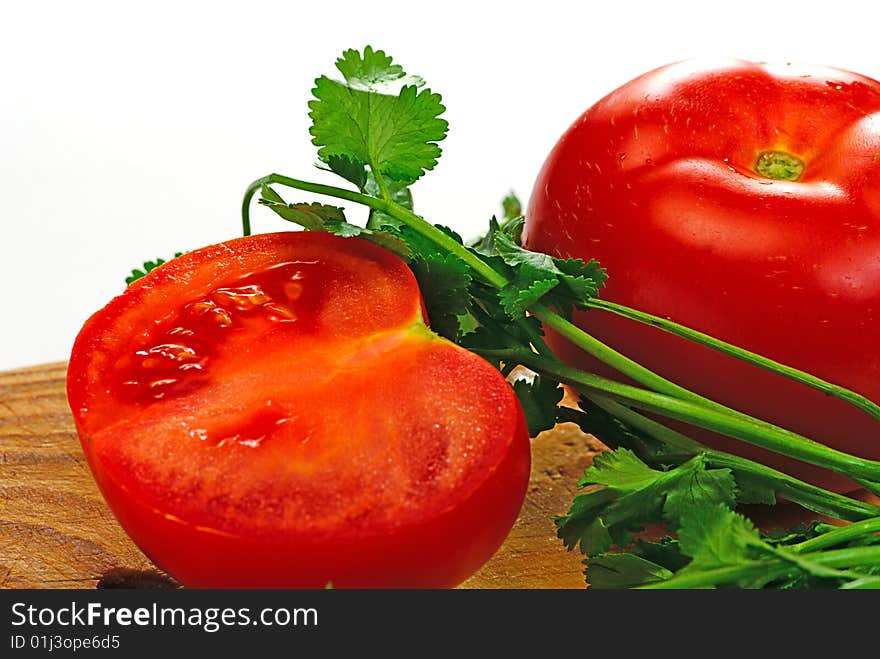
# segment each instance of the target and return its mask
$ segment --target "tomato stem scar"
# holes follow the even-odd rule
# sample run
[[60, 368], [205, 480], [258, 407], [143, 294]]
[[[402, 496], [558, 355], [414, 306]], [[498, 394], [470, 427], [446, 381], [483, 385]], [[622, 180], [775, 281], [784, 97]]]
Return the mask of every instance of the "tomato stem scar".
[[754, 167], [755, 171], [766, 178], [777, 180], [797, 181], [803, 173], [805, 167], [805, 163], [802, 159], [787, 152], [774, 150], [762, 152], [757, 156]]

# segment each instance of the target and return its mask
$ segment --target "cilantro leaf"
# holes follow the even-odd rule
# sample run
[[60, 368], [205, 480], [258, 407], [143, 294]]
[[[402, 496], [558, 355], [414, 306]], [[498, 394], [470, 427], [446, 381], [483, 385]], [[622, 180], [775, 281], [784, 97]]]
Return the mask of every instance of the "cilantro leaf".
[[[409, 210], [413, 210], [413, 200], [411, 190], [405, 183], [397, 181], [389, 181], [387, 187], [391, 200]], [[371, 229], [386, 227], [401, 228], [402, 223], [382, 211], [371, 209], [367, 223], [367, 227]], [[369, 171], [362, 191], [377, 198], [382, 196], [374, 174]]]
[[[593, 403], [587, 398], [581, 397], [578, 404], [583, 411], [565, 409], [566, 420], [576, 423], [585, 433], [594, 435], [606, 445], [612, 448], [624, 447], [633, 450], [650, 464], [662, 463], [671, 450], [668, 445], [644, 432], [636, 432], [618, 419]], [[774, 505], [776, 501], [776, 492], [772, 484], [745, 469], [733, 468], [738, 503]]]
[[409, 76], [382, 51], [367, 46], [362, 54], [354, 50], [347, 50], [335, 64], [345, 80], [340, 81], [324, 76], [318, 78], [312, 91], [314, 99], [308, 103], [313, 124], [310, 130], [320, 158], [325, 161], [334, 156], [345, 156], [350, 162], [367, 164], [374, 173], [395, 181], [412, 183], [435, 166], [441, 151], [437, 143], [445, 137], [449, 124], [438, 116], [445, 111], [440, 96], [427, 89], [418, 90], [424, 84], [420, 78]]
[[743, 470], [735, 470], [734, 473], [737, 484], [737, 498], [740, 503], [755, 504], [775, 505], [777, 502], [776, 492], [773, 486], [755, 475]]
[[587, 567], [584, 574], [591, 589], [614, 588], [632, 588], [670, 579], [683, 567], [688, 564], [690, 558], [683, 555], [680, 550], [678, 540], [667, 536], [657, 542], [649, 542], [639, 538], [627, 552], [601, 553], [591, 557], [583, 562]]
[[[498, 333], [482, 325], [477, 324], [477, 326], [471, 328], [466, 332], [462, 326], [462, 333], [457, 342], [461, 346], [474, 352], [480, 353], [481, 349], [486, 349], [493, 350], [499, 348]], [[502, 363], [501, 359], [494, 357], [486, 357], [484, 354], [484, 358], [494, 365], [498, 370], [502, 370]]]
[[268, 207], [285, 220], [295, 223], [308, 230], [325, 230], [328, 222], [345, 222], [344, 210], [338, 207], [317, 203], [297, 203], [289, 204], [276, 200], [277, 195], [273, 192], [271, 197], [266, 191], [271, 189], [267, 187], [258, 203]]
[[656, 542], [647, 541], [643, 539], [638, 539], [635, 544], [632, 551], [641, 557], [651, 562], [661, 566], [673, 572], [677, 571], [689, 563], [690, 558], [683, 555], [680, 549], [678, 539], [667, 536]]
[[554, 259], [554, 264], [562, 274], [562, 280], [571, 292], [576, 302], [583, 299], [596, 296], [607, 280], [606, 270], [600, 266], [598, 262], [592, 259], [586, 263], [581, 259]]
[[365, 166], [362, 162], [356, 161], [342, 155], [336, 155], [334, 156], [329, 156], [326, 161], [330, 170], [345, 179], [354, 184], [358, 189], [363, 191], [367, 185], [368, 179], [368, 175]]
[[374, 243], [396, 254], [406, 261], [410, 256], [409, 249], [404, 241], [390, 232], [378, 230], [372, 230], [355, 225], [342, 220], [330, 219], [325, 222], [323, 229], [342, 237], [358, 237]]
[[503, 218], [508, 221], [523, 215], [522, 205], [519, 199], [515, 193], [512, 191], [505, 196], [501, 202], [503, 214]]
[[[664, 507], [664, 518], [681, 521], [690, 509], [700, 509], [714, 502], [727, 508], [732, 508], [736, 502], [737, 483], [732, 472], [727, 469], [711, 469], [705, 468], [705, 458], [700, 462], [694, 462], [694, 469], [683, 469], [678, 476], [675, 487], [670, 489], [667, 494]], [[700, 463], [703, 468], [697, 467]]]
[[[389, 230], [393, 230], [395, 234], [405, 241], [409, 247], [414, 258], [418, 256], [427, 260], [432, 258], [445, 259], [451, 255], [445, 250], [440, 248], [432, 241], [408, 226], [402, 225], [397, 227], [385, 227]], [[462, 242], [460, 236], [450, 229], [436, 223], [434, 227], [451, 237], [458, 242]], [[467, 269], [470, 274], [470, 268], [461, 260], [462, 267]]]
[[496, 217], [492, 216], [489, 223], [489, 229], [486, 234], [479, 238], [471, 244], [473, 251], [479, 255], [486, 257], [494, 257], [498, 255], [497, 251], [494, 244], [494, 237], [501, 229]]
[[[492, 248], [512, 270], [514, 283], [503, 292], [504, 309], [517, 310], [528, 307], [543, 298], [547, 303], [568, 315], [572, 306], [582, 307], [587, 299], [596, 296], [607, 279], [606, 271], [594, 260], [585, 263], [582, 259], [558, 259], [542, 253], [529, 251], [518, 245], [515, 238], [496, 228], [491, 237], [487, 236], [480, 245], [480, 249]], [[552, 286], [548, 282], [556, 282]]]
[[627, 552], [614, 554], [604, 553], [590, 558], [587, 562], [585, 576], [590, 588], [601, 589], [628, 588], [654, 582], [666, 580], [674, 575], [672, 571], [635, 554]]
[[317, 203], [298, 203], [288, 204], [270, 187], [264, 185], [259, 203], [268, 207], [284, 219], [295, 223], [309, 230], [322, 230], [344, 237], [358, 237], [375, 243], [405, 259], [410, 259], [410, 252], [405, 241], [389, 232], [363, 228], [346, 221], [343, 208]]
[[[592, 587], [625, 587], [650, 585], [659, 581], [672, 580], [668, 587], [709, 588], [731, 584], [744, 588], [803, 589], [808, 588], [867, 588], [880, 586], [877, 576], [880, 572], [872, 545], [880, 544], [880, 536], [876, 535], [877, 518], [863, 521], [865, 533], [853, 533], [846, 528], [818, 522], [798, 525], [790, 529], [760, 534], [750, 520], [722, 505], [717, 505], [690, 508], [683, 516], [677, 539], [667, 537], [658, 542], [636, 541], [627, 554], [614, 554], [609, 556], [632, 556], [648, 561], [648, 566], [631, 558], [611, 558], [602, 554], [587, 561], [588, 565], [597, 565], [595, 574], [588, 569], [586, 575]], [[817, 543], [825, 548], [846, 547], [846, 553], [839, 554], [833, 566], [816, 558], [822, 554], [814, 540], [830, 533], [839, 535], [837, 539]], [[606, 561], [610, 561], [609, 574], [604, 571]], [[687, 584], [682, 586], [677, 577], [682, 577]]]
[[[624, 546], [632, 540], [631, 533], [641, 529], [645, 524], [667, 521], [675, 528], [680, 524], [682, 515], [693, 508], [700, 509], [717, 505], [729, 507], [734, 505], [736, 484], [729, 469], [707, 469], [705, 456], [701, 454], [674, 468], [664, 471], [651, 468], [628, 449], [619, 448], [615, 451], [606, 451], [597, 456], [578, 484], [582, 488], [601, 484], [604, 488], [576, 496], [567, 515], [556, 517], [557, 533], [569, 549], [580, 544], [582, 550], [592, 547], [594, 552], [605, 552], [614, 544]], [[602, 535], [596, 533], [600, 527], [608, 532], [605, 542], [595, 542]]]
[[560, 282], [555, 279], [543, 279], [534, 281], [529, 285], [523, 288], [512, 285], [505, 287], [499, 294], [500, 301], [506, 313], [511, 317], [523, 316], [527, 309], [541, 299]]
[[553, 257], [543, 253], [526, 250], [515, 243], [513, 239], [502, 231], [495, 231], [495, 247], [498, 253], [508, 265], [515, 267], [525, 267], [532, 271], [554, 276], [562, 274], [556, 267]]
[[401, 65], [393, 64], [392, 58], [380, 50], [375, 52], [370, 45], [365, 47], [363, 55], [353, 49], [346, 50], [341, 57], [337, 59], [336, 67], [342, 73], [345, 80], [351, 88], [369, 92], [386, 93], [395, 94], [402, 86], [409, 85], [420, 87], [426, 83], [420, 76], [408, 76], [404, 71]]
[[[165, 259], [158, 258], [154, 261], [145, 261], [139, 269], [132, 269], [131, 274], [124, 279], [127, 286], [142, 278], [148, 273], [167, 262]], [[176, 258], [184, 254], [184, 252], [176, 252], [173, 258]]]
[[432, 329], [439, 334], [454, 341], [458, 338], [460, 331], [458, 317], [467, 312], [468, 288], [471, 282], [470, 268], [454, 255], [430, 254], [414, 258], [410, 265], [418, 281]]
[[[800, 557], [797, 553], [774, 547], [763, 539], [750, 520], [722, 505], [717, 505], [690, 509], [684, 517], [678, 533], [681, 552], [693, 560], [678, 572], [681, 576], [724, 568], [741, 567], [762, 559], [769, 560], [781, 558], [791, 563], [790, 573], [776, 585], [783, 588], [802, 587], [816, 584], [814, 578], [833, 579], [842, 573]], [[767, 574], [733, 576], [726, 580], [747, 588], [761, 588], [774, 580], [773, 573]]]
[[734, 565], [751, 560], [755, 557], [754, 547], [762, 544], [759, 533], [750, 521], [721, 504], [711, 506], [693, 507], [685, 515], [678, 533], [680, 548], [683, 554], [692, 558], [691, 562], [680, 571], [683, 573], [698, 570], [706, 570]]
[[601, 514], [617, 496], [609, 489], [600, 489], [586, 494], [575, 496], [567, 515], [554, 517], [554, 521], [557, 527], [557, 535], [569, 550], [579, 547], [581, 552], [590, 557], [605, 552], [613, 546], [614, 542], [609, 533]]
[[592, 465], [585, 470], [584, 475], [578, 482], [578, 487], [582, 488], [595, 484], [608, 486], [623, 491], [637, 491], [655, 483], [665, 473], [651, 468], [636, 456], [633, 452], [626, 449], [620, 449], [616, 451], [605, 451], [595, 457]]
[[531, 381], [520, 379], [515, 380], [512, 385], [514, 391], [518, 398], [526, 418], [530, 436], [535, 438], [540, 432], [553, 428], [556, 424], [556, 411], [564, 393], [558, 382], [539, 375], [536, 375]]

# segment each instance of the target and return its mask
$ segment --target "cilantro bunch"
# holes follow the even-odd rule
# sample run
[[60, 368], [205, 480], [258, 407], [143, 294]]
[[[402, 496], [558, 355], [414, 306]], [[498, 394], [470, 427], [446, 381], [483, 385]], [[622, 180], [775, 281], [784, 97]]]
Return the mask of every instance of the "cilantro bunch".
[[[330, 186], [271, 173], [248, 186], [242, 207], [244, 235], [251, 233], [249, 212], [253, 196], [278, 215], [305, 228], [372, 240], [406, 259], [418, 279], [434, 330], [486, 358], [507, 375], [524, 366], [534, 377], [512, 380], [533, 436], [561, 422], [574, 422], [610, 447], [586, 471], [569, 512], [556, 518], [559, 536], [569, 549], [579, 548], [587, 557], [586, 579], [592, 587], [819, 587], [880, 588], [880, 507], [816, 487], [754, 461], [710, 449], [656, 419], [681, 420], [842, 474], [880, 493], [880, 463], [855, 457], [705, 398], [658, 375], [575, 326], [570, 320], [572, 309], [593, 309], [646, 323], [779, 374], [844, 400], [880, 421], [880, 407], [856, 393], [667, 320], [598, 298], [607, 275], [597, 262], [556, 258], [524, 249], [521, 244], [523, 217], [516, 197], [505, 198], [502, 219], [491, 218], [484, 236], [467, 245], [454, 230], [430, 223], [414, 212], [410, 186], [436, 165], [448, 127], [439, 95], [426, 88], [423, 79], [408, 74], [384, 52], [367, 47], [361, 52], [348, 49], [335, 64], [340, 77], [318, 77], [310, 107], [312, 142], [318, 147], [319, 167], [339, 175], [347, 187]], [[817, 523], [772, 536], [763, 535], [735, 509], [741, 504], [774, 504], [779, 495], [816, 513], [853, 523], [839, 527]], [[542, 338], [547, 327], [637, 384], [629, 385], [568, 366], [557, 359]], [[279, 192], [280, 186], [365, 206], [371, 211], [364, 227], [349, 223], [341, 207], [329, 204], [287, 202]], [[658, 543], [639, 539], [640, 530], [651, 524], [663, 524], [671, 535]], [[578, 410], [561, 405], [563, 383], [581, 395]]]

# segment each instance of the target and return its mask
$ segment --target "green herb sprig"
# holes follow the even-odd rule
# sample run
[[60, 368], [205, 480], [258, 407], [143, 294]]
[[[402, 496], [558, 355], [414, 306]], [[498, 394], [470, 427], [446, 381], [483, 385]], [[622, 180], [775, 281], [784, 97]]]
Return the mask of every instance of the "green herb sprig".
[[[595, 309], [659, 328], [839, 398], [880, 420], [880, 407], [859, 394], [670, 321], [598, 297], [608, 275], [596, 261], [562, 259], [528, 251], [521, 245], [522, 209], [514, 195], [504, 199], [502, 222], [492, 218], [485, 236], [467, 245], [452, 229], [430, 223], [413, 211], [411, 185], [436, 165], [448, 127], [440, 97], [381, 51], [368, 47], [361, 52], [349, 49], [335, 63], [341, 78], [318, 77], [309, 103], [313, 143], [318, 147], [319, 167], [339, 175], [350, 187], [338, 187], [272, 173], [249, 184], [242, 204], [243, 234], [251, 234], [250, 209], [253, 196], [279, 216], [306, 228], [375, 241], [408, 261], [419, 282], [433, 328], [441, 334], [491, 361], [505, 374], [522, 365], [538, 375], [532, 380], [513, 381], [533, 435], [564, 421], [573, 421], [615, 450], [597, 457], [579, 484], [590, 490], [576, 497], [569, 512], [556, 518], [559, 536], [569, 548], [579, 548], [588, 555], [586, 576], [592, 587], [878, 587], [880, 507], [810, 485], [765, 465], [706, 447], [655, 419], [657, 415], [707, 429], [834, 471], [878, 491], [880, 462], [859, 458], [715, 402], [660, 376], [571, 323], [572, 309]], [[781, 538], [762, 536], [747, 519], [733, 510], [739, 503], [774, 503], [779, 495], [814, 512], [854, 523], [841, 528], [818, 524]], [[637, 384], [627, 385], [563, 364], [548, 348], [542, 336], [547, 327]], [[280, 186], [365, 206], [371, 211], [365, 227], [348, 223], [342, 208], [327, 204], [287, 203], [276, 189]], [[656, 544], [638, 540], [638, 531], [652, 523], [663, 523], [676, 535]], [[581, 410], [561, 406], [561, 383], [581, 393]]]

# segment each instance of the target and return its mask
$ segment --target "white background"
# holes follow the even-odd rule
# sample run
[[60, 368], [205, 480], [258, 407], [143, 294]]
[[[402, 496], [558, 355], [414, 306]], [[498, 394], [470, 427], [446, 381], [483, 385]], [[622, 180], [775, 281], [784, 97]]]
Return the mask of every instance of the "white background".
[[[122, 289], [124, 276], [142, 261], [238, 236], [241, 193], [250, 181], [273, 171], [301, 177], [317, 177], [306, 115], [312, 80], [321, 73], [333, 73], [333, 62], [343, 49], [369, 44], [381, 48], [443, 95], [451, 128], [439, 167], [414, 187], [417, 211], [468, 236], [476, 234], [511, 187], [525, 200], [538, 169], [555, 140], [582, 111], [609, 91], [644, 71], [681, 58], [722, 55], [758, 60], [802, 61], [832, 65], [880, 78], [878, 43], [880, 9], [872, 2], [613, 2], [339, 2], [167, 3], [163, 2], [0, 2], [0, 287], [0, 370], [66, 358], [81, 323]], [[253, 209], [255, 232], [289, 228], [264, 209]]]

